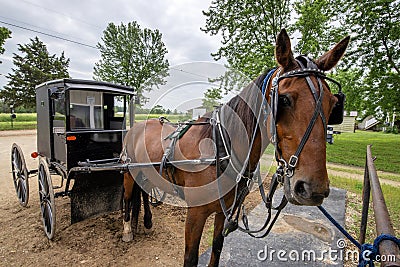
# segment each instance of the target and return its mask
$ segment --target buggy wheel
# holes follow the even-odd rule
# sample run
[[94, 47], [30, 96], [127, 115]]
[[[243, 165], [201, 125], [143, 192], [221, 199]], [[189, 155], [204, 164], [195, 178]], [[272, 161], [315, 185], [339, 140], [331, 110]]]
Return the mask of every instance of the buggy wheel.
[[28, 172], [23, 154], [21, 149], [15, 142], [12, 146], [11, 155], [11, 162], [13, 181], [17, 196], [21, 206], [26, 207], [28, 203], [29, 197], [29, 191]]
[[45, 158], [40, 158], [38, 172], [38, 180], [39, 192], [40, 206], [44, 231], [48, 239], [52, 239], [54, 235], [55, 231], [55, 225], [56, 221], [55, 212], [55, 204], [53, 187], [48, 165]]
[[150, 204], [154, 207], [161, 205], [165, 199], [166, 195], [167, 194], [163, 191], [162, 191], [157, 187], [152, 187], [150, 193]]

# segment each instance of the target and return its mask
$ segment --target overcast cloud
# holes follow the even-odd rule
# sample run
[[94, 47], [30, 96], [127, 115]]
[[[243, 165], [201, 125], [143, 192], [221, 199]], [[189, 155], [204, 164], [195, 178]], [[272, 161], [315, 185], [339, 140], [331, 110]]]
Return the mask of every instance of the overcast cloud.
[[[57, 1], [49, 0], [0, 0], [1, 5], [0, 16], [1, 21], [79, 42], [91, 46], [96, 46], [102, 36], [102, 32], [110, 22], [117, 24], [130, 22], [135, 20], [143, 27], [160, 30], [163, 35], [163, 40], [168, 50], [167, 58], [172, 65], [196, 61], [214, 61], [209, 53], [216, 52], [220, 44], [220, 38], [212, 37], [199, 30], [205, 25], [205, 18], [201, 10], [207, 10], [212, 0], [154, 0], [150, 1], [142, 0], [129, 1], [125, 0], [102, 1], [86, 0], [61, 0]], [[12, 39], [6, 39], [5, 52], [0, 58], [3, 62], [0, 66], [0, 89], [7, 83], [4, 75], [11, 72], [13, 53], [18, 53], [17, 44], [28, 44], [36, 36], [45, 43], [50, 54], [59, 54], [64, 51], [66, 57], [70, 58], [70, 66], [69, 71], [72, 78], [92, 79], [93, 65], [100, 59], [100, 54], [97, 49], [57, 39], [1, 23], [0, 25], [9, 28], [12, 32]]]

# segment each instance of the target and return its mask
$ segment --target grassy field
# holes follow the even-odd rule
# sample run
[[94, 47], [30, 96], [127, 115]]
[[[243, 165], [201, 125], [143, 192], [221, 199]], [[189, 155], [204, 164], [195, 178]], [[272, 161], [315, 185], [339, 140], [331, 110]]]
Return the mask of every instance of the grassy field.
[[[21, 113], [17, 114], [17, 118], [13, 120], [13, 127], [11, 127], [11, 121], [9, 113], [0, 113], [0, 130], [9, 130], [32, 129], [36, 129], [36, 113]], [[186, 115], [182, 115], [178, 114], [179, 115], [167, 114], [135, 114], [135, 121], [142, 121], [148, 119], [155, 118], [159, 118], [160, 116], [164, 116], [172, 122], [185, 121], [190, 119], [190, 117]]]
[[356, 133], [343, 133], [334, 137], [334, 144], [331, 145], [327, 144], [327, 161], [342, 164], [364, 167], [365, 163], [366, 149], [369, 144], [373, 145], [372, 148], [372, 155], [377, 157], [375, 163], [377, 170], [400, 173], [400, 134], [387, 134], [379, 132], [374, 132], [356, 131]]
[[11, 123], [10, 114], [8, 113], [0, 113], [0, 130], [12, 130], [31, 129], [35, 129], [37, 124], [36, 117], [36, 113], [21, 113], [17, 114], [17, 116], [13, 121], [13, 127], [11, 127]]
[[[362, 192], [363, 184], [361, 181], [335, 176], [330, 176], [331, 186], [342, 188], [346, 190], [355, 194], [356, 195], [352, 197], [348, 195], [348, 198], [354, 198], [352, 199], [348, 199], [349, 208], [353, 209], [355, 212], [354, 214], [350, 214], [351, 218], [354, 222], [354, 224], [348, 225], [349, 230], [354, 234], [358, 234], [361, 221], [362, 200]], [[384, 184], [381, 184], [382, 189], [387, 207], [390, 215], [392, 224], [395, 230], [396, 237], [400, 237], [400, 207], [399, 203], [400, 199], [400, 188]], [[368, 219], [367, 238], [367, 242], [372, 242], [376, 236], [375, 229], [372, 206], [372, 196], [371, 198], [370, 209]]]

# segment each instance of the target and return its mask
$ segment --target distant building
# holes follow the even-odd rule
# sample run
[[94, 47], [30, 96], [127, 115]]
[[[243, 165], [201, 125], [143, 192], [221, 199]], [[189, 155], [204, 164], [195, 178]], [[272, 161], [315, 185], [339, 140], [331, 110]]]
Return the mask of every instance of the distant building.
[[203, 116], [206, 112], [206, 109], [204, 108], [195, 108], [193, 109], [192, 118], [194, 120], [196, 120]]
[[379, 121], [372, 115], [368, 116], [358, 125], [358, 127], [359, 129], [364, 130], [372, 130], [375, 126], [379, 124]]
[[345, 111], [344, 114], [344, 118], [342, 124], [337, 125], [333, 125], [333, 131], [346, 132], [354, 133], [355, 129], [356, 118], [358, 115], [357, 111], [353, 111], [349, 112], [349, 113]]

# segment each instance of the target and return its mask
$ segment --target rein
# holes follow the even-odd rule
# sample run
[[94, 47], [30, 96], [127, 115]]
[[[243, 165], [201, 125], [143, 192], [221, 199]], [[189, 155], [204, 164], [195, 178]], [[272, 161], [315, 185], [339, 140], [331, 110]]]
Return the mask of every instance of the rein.
[[[272, 203], [275, 192], [279, 185], [287, 185], [290, 189], [290, 180], [293, 176], [297, 165], [299, 157], [313, 129], [318, 117], [321, 117], [326, 136], [327, 123], [322, 108], [322, 103], [324, 92], [321, 79], [325, 79], [333, 82], [339, 86], [339, 91], [341, 91], [340, 84], [334, 80], [328, 77], [318, 68], [314, 62], [304, 56], [299, 56], [296, 60], [300, 68], [280, 75], [281, 69], [273, 68], [265, 77], [262, 83], [261, 94], [262, 92], [262, 102], [256, 118], [256, 125], [250, 140], [250, 146], [244, 162], [239, 169], [236, 164], [241, 164], [238, 160], [235, 155], [230, 153], [230, 143], [226, 140], [221, 121], [222, 105], [213, 111], [212, 116], [208, 122], [190, 122], [178, 124], [178, 128], [166, 138], [171, 140], [169, 147], [165, 150], [159, 172], [161, 176], [164, 168], [167, 178], [173, 185], [175, 193], [184, 199], [183, 192], [175, 187], [175, 181], [172, 170], [170, 175], [168, 174], [167, 163], [174, 154], [174, 148], [178, 139], [186, 132], [188, 128], [194, 125], [200, 125], [211, 124], [212, 130], [212, 137], [214, 141], [216, 149], [215, 163], [216, 167], [216, 176], [220, 205], [225, 218], [224, 228], [222, 234], [226, 236], [237, 229], [248, 234], [253, 237], [258, 238], [263, 238], [269, 234], [279, 215], [288, 202], [287, 198], [284, 194], [279, 205], [274, 207]], [[285, 160], [278, 145], [277, 127], [276, 122], [278, 110], [279, 94], [279, 82], [282, 80], [296, 77], [304, 77], [316, 103], [313, 115], [295, 153], [290, 157], [289, 162]], [[272, 178], [269, 190], [266, 196], [259, 172], [259, 163], [256, 170], [248, 171], [250, 157], [257, 133], [257, 125], [265, 125], [270, 114], [270, 141], [275, 147], [275, 157], [278, 167]], [[243, 203], [252, 186], [257, 181], [262, 199], [266, 206], [268, 213], [265, 219], [265, 223], [260, 229], [254, 230], [250, 230], [248, 223], [247, 215]], [[236, 175], [236, 179], [233, 204], [228, 209], [223, 196], [220, 181], [221, 172], [228, 169], [233, 170]], [[271, 84], [271, 89], [269, 94], [270, 100], [269, 107], [266, 99], [267, 89], [269, 84]], [[316, 77], [319, 93], [311, 79], [310, 76]], [[243, 228], [238, 224], [240, 212], [242, 211], [242, 216]], [[221, 167], [221, 163], [229, 159], [228, 166]], [[221, 158], [220, 142], [222, 142], [224, 156]], [[262, 114], [264, 114], [263, 124], [260, 123]], [[306, 61], [307, 66], [304, 66], [300, 60]], [[272, 210], [277, 210], [273, 218], [272, 216]], [[160, 123], [164, 123], [165, 118], [160, 118]], [[254, 235], [265, 230], [265, 232], [258, 236]], [[274, 78], [271, 77], [275, 74]]]
[[[252, 146], [253, 146], [257, 131], [254, 130], [250, 144], [250, 148], [245, 161], [240, 172], [237, 172], [234, 201], [231, 207], [227, 209], [223, 196], [219, 197], [221, 208], [226, 218], [223, 233], [224, 236], [237, 229], [248, 234], [253, 237], [258, 238], [263, 238], [268, 235], [282, 210], [289, 202], [284, 194], [280, 203], [277, 207], [273, 207], [272, 203], [274, 194], [279, 185], [286, 184], [290, 189], [290, 178], [293, 177], [298, 161], [300, 155], [313, 129], [318, 117], [321, 117], [326, 136], [327, 123], [322, 108], [322, 103], [324, 92], [321, 79], [326, 79], [338, 84], [337, 82], [327, 77], [316, 65], [313, 61], [304, 56], [299, 56], [296, 60], [301, 69], [288, 72], [280, 75], [281, 69], [272, 69], [266, 76], [263, 81], [261, 90], [263, 99], [263, 102], [257, 116], [257, 125], [259, 125], [261, 117], [261, 113], [264, 113], [264, 124], [266, 123], [268, 115], [272, 116], [270, 123], [270, 140], [275, 147], [275, 157], [278, 164], [278, 167], [272, 178], [268, 194], [266, 196], [260, 176], [257, 181], [259, 186], [260, 193], [268, 211], [264, 224], [259, 230], [250, 230], [247, 217], [243, 203], [244, 199], [243, 195], [248, 195], [250, 186], [255, 182], [252, 178], [253, 172], [248, 176], [244, 175], [246, 169], [248, 164]], [[284, 159], [278, 145], [278, 141], [276, 121], [278, 109], [279, 91], [279, 82], [284, 79], [292, 78], [295, 77], [304, 77], [316, 103], [315, 109], [311, 119], [296, 151], [290, 158], [288, 162]], [[213, 119], [210, 121], [213, 126], [213, 138], [217, 148], [216, 159], [218, 192], [221, 196], [221, 190], [218, 177], [220, 177], [221, 171], [219, 167], [219, 145], [218, 130], [224, 144], [224, 136], [221, 130], [219, 108], [213, 112]], [[270, 110], [266, 101], [267, 86], [272, 82], [270, 94]], [[319, 91], [319, 94], [310, 77], [312, 75], [316, 77]], [[243, 210], [242, 215], [242, 220], [244, 227], [239, 226], [238, 220], [241, 209]], [[306, 68], [299, 59], [304, 59], [307, 63]], [[266, 230], [264, 233], [258, 236], [253, 234]], [[240, 182], [247, 179], [246, 187]], [[272, 210], [277, 210], [274, 216], [272, 219]], [[271, 81], [272, 75], [277, 72], [275, 76]], [[232, 220], [235, 212], [236, 216]]]

